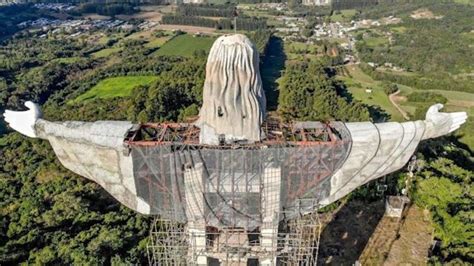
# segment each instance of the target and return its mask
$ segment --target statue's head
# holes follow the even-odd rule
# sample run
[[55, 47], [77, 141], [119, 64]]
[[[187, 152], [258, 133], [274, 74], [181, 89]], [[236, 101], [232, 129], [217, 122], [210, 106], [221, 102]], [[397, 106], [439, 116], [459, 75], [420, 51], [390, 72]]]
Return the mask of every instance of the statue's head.
[[224, 136], [227, 142], [234, 140], [260, 141], [261, 137], [260, 127], [265, 115], [266, 102], [259, 70], [259, 56], [256, 47], [245, 35], [239, 34], [221, 36], [214, 43], [210, 51], [206, 67], [206, 76], [203, 93], [203, 105], [200, 112], [200, 117], [197, 124], [201, 129], [201, 143], [217, 144], [219, 136]]

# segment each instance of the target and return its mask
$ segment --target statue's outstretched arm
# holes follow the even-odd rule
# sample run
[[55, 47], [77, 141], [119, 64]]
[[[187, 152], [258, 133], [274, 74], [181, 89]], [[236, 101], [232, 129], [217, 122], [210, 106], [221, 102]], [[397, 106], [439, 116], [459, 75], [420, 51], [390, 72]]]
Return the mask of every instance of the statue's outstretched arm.
[[41, 113], [38, 105], [31, 102], [25, 102], [29, 110], [21, 112], [7, 110], [4, 114], [5, 120], [11, 128], [28, 137], [40, 138], [48, 140], [61, 163], [70, 170], [99, 184], [124, 205], [143, 213], [149, 213], [149, 207], [146, 202], [138, 198], [134, 179], [132, 157], [124, 154], [123, 141], [126, 135], [135, 125], [126, 121], [112, 121], [80, 122], [76, 121], [52, 122], [41, 119]]
[[321, 202], [324, 204], [328, 204], [346, 195], [358, 187], [370, 181], [388, 174], [400, 169], [406, 164], [414, 153], [420, 141], [426, 139], [433, 138], [448, 134], [459, 128], [467, 120], [467, 114], [464, 112], [450, 113], [442, 113], [438, 111], [444, 106], [437, 104], [430, 107], [424, 120], [406, 122], [402, 123], [392, 122], [374, 124], [369, 122], [350, 123], [346, 123], [346, 126], [350, 132], [352, 140], [352, 145], [350, 153], [341, 168], [337, 170], [331, 179], [331, 191], [329, 196]]

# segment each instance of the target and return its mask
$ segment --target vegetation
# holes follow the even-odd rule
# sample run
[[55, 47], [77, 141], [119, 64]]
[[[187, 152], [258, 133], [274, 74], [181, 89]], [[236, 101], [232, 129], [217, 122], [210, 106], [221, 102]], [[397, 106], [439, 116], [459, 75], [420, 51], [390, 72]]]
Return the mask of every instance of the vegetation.
[[288, 119], [298, 119], [318, 121], [338, 120], [345, 121], [364, 121], [369, 120], [369, 112], [367, 108], [359, 102], [353, 101], [342, 96], [344, 92], [340, 84], [335, 80], [329, 77], [324, 68], [319, 62], [301, 62], [288, 65], [280, 81], [280, 85], [279, 106], [278, 110], [282, 116]]
[[[421, 7], [419, 3], [400, 5], [403, 22], [395, 27], [385, 27], [384, 31], [390, 33], [393, 39], [390, 46], [387, 41], [383, 41], [384, 36], [375, 36], [371, 34], [357, 42], [357, 48], [362, 59], [366, 62], [373, 62], [381, 65], [388, 63], [401, 68], [412, 75], [396, 72], [385, 72], [367, 67], [363, 67], [364, 71], [376, 79], [381, 80], [386, 80], [425, 90], [431, 89], [452, 90], [474, 92], [474, 80], [468, 76], [474, 69], [472, 63], [474, 59], [471, 46], [472, 42], [471, 31], [474, 24], [474, 19], [472, 15], [474, 7], [437, 1], [429, 4], [429, 11], [436, 15], [432, 18], [417, 19], [410, 17], [411, 13]], [[363, 13], [368, 17], [373, 17], [377, 15], [384, 15], [393, 14], [393, 5], [383, 5]]]
[[440, 103], [444, 104], [447, 102], [447, 98], [440, 94], [431, 92], [420, 92], [416, 91], [408, 95], [408, 101], [415, 102], [424, 103], [428, 102], [433, 103]]
[[14, 5], [10, 6], [0, 6], [0, 42], [2, 38], [13, 34], [21, 29], [18, 24], [24, 21], [39, 18], [40, 15], [37, 9], [32, 7], [31, 5]]
[[472, 221], [474, 210], [472, 202], [474, 197], [473, 190], [473, 181], [474, 173], [472, 153], [463, 149], [454, 141], [446, 139], [427, 141], [420, 148], [422, 154], [417, 155], [422, 158], [421, 168], [416, 174], [412, 191], [416, 204], [430, 210], [435, 229], [435, 237], [441, 241], [441, 249], [431, 259], [432, 263], [439, 262], [456, 265], [464, 264], [474, 259], [472, 251], [474, 228]]
[[150, 218], [139, 215], [122, 206], [96, 184], [73, 174], [61, 167], [49, 145], [42, 140], [29, 140], [15, 133], [0, 138], [0, 263], [8, 265], [24, 262], [30, 264], [76, 264], [80, 265], [121, 263], [134, 264], [146, 262], [145, 254], [146, 240], [149, 230]]
[[344, 0], [335, 0], [331, 1], [331, 6], [334, 10], [349, 9], [363, 8], [376, 5], [379, 3], [379, 0], [362, 0], [358, 1]]
[[[200, 17], [180, 15], [164, 15], [162, 19], [162, 23], [167, 24], [188, 25], [214, 28], [222, 30], [231, 30], [235, 27], [233, 19], [221, 19], [217, 20]], [[238, 30], [252, 31], [257, 30], [263, 30], [267, 28], [266, 20], [255, 18], [236, 18], [237, 26]]]
[[235, 15], [235, 11], [236, 7], [235, 5], [214, 5], [204, 4], [200, 5], [192, 4], [191, 5], [187, 4], [183, 4], [178, 6], [177, 13], [186, 16], [195, 16], [218, 17], [231, 17]]
[[108, 78], [99, 82], [99, 83], [89, 90], [83, 94], [77, 97], [74, 101], [77, 102], [84, 101], [88, 101], [92, 99], [100, 98], [104, 99], [108, 98], [129, 96], [134, 88], [139, 86], [148, 85], [157, 79], [156, 77], [152, 76], [124, 76], [118, 77]]
[[114, 3], [96, 3], [92, 2], [88, 3], [83, 3], [71, 13], [74, 14], [81, 13], [79, 14], [88, 13], [96, 13], [101, 15], [112, 16], [123, 14], [131, 14], [136, 12], [135, 5], [124, 1], [123, 3], [118, 2]]
[[180, 35], [172, 39], [163, 45], [156, 53], [157, 55], [176, 56], [185, 56], [190, 57], [199, 53], [207, 53], [214, 42], [215, 38], [211, 37], [205, 37], [193, 36], [186, 34]]

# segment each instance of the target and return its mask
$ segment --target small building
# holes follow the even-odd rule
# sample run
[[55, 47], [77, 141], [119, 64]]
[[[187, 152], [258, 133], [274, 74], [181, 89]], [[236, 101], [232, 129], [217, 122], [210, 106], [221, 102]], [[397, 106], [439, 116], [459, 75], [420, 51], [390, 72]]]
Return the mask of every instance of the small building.
[[401, 218], [406, 204], [410, 202], [409, 198], [405, 196], [389, 196], [386, 198], [385, 207], [386, 207], [385, 214], [386, 216], [391, 217]]

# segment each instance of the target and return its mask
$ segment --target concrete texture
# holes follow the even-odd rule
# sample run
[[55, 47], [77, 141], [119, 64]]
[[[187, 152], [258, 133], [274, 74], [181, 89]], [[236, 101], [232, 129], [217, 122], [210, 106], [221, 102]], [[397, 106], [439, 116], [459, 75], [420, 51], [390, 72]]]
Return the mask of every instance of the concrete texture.
[[98, 121], [93, 123], [87, 122], [51, 122], [40, 119], [36, 121], [35, 129], [38, 137], [48, 140], [61, 163], [70, 170], [99, 184], [120, 202], [126, 206], [142, 213], [149, 213], [150, 209], [146, 201], [137, 197], [137, 193], [133, 171], [132, 157], [124, 155], [124, 151], [123, 140], [126, 134], [134, 126], [130, 122], [110, 121]]
[[246, 36], [239, 34], [222, 36], [215, 41], [210, 51], [206, 67], [206, 78], [203, 91], [203, 105], [200, 111], [200, 117], [197, 124], [201, 129], [201, 143], [210, 144], [219, 144], [218, 136], [224, 133], [227, 143], [236, 140], [244, 140], [252, 142], [261, 140], [260, 126], [265, 116], [266, 102], [259, 70], [259, 56], [255, 46]]

